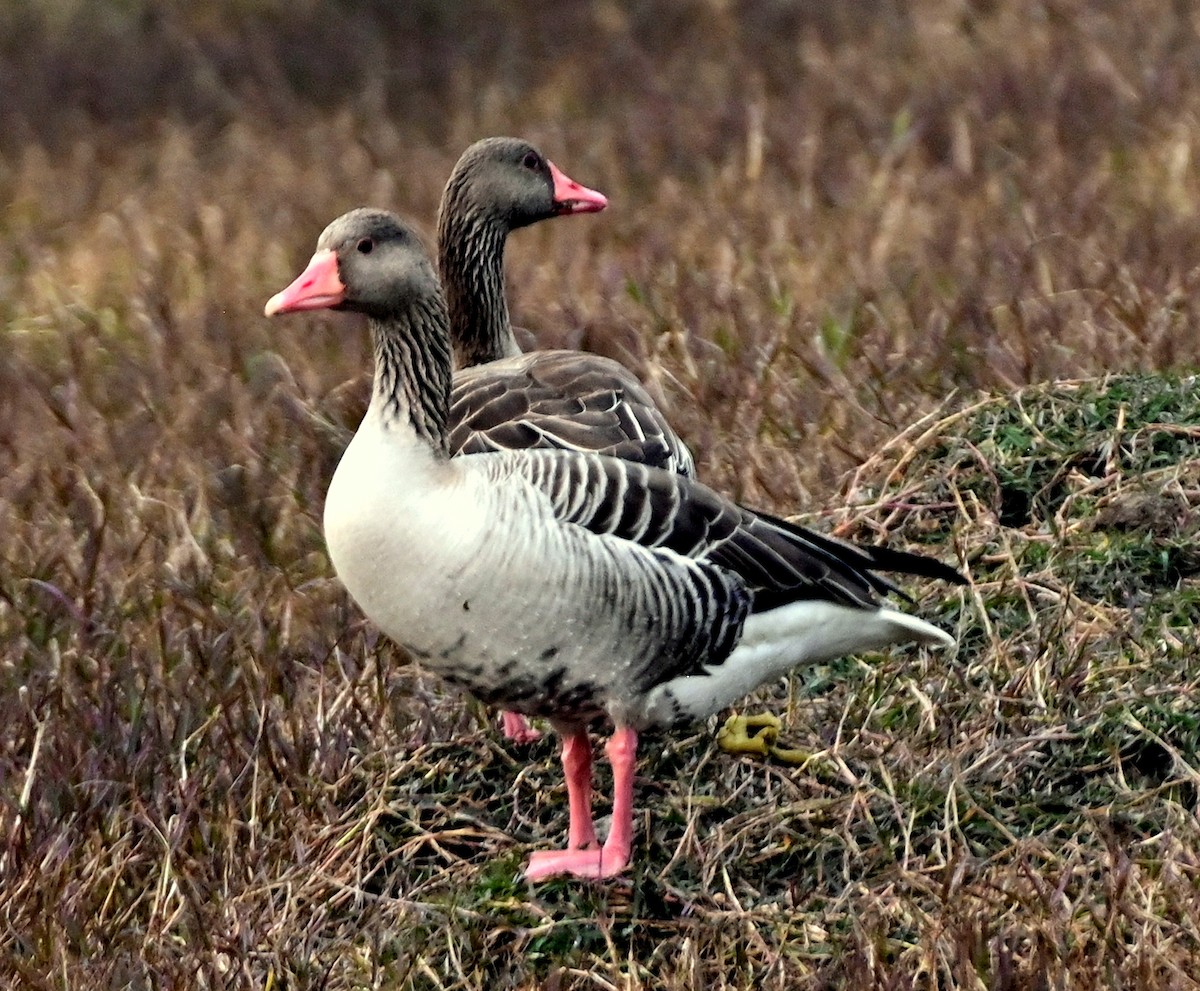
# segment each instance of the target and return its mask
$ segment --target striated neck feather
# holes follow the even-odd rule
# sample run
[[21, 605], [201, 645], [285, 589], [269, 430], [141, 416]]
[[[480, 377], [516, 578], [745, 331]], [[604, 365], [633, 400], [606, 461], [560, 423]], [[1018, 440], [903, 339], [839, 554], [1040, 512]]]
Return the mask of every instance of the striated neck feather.
[[449, 458], [447, 425], [451, 380], [451, 362], [447, 310], [440, 294], [423, 299], [417, 299], [385, 317], [373, 317], [369, 320], [375, 352], [374, 391], [371, 405], [378, 409], [386, 426], [409, 426], [419, 438], [441, 456]]
[[502, 219], [469, 202], [463, 185], [450, 180], [439, 213], [438, 236], [439, 270], [449, 309], [451, 335], [458, 367], [468, 367], [519, 354], [520, 350], [513, 335], [506, 301], [503, 272], [503, 254], [508, 230]]

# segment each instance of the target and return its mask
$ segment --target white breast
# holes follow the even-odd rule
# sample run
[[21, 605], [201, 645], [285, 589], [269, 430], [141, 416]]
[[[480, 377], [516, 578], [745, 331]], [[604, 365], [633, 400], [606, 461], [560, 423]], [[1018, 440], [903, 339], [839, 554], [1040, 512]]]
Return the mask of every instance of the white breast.
[[324, 515], [325, 538], [336, 573], [365, 613], [392, 638], [423, 652], [437, 648], [446, 635], [438, 623], [450, 597], [455, 596], [462, 567], [476, 553], [483, 538], [484, 521], [477, 495], [448, 461], [436, 458], [429, 448], [383, 428], [368, 415], [343, 456], [328, 490]]
[[462, 673], [480, 694], [516, 678], [539, 680], [561, 667], [567, 683], [598, 682], [620, 693], [638, 644], [604, 602], [579, 594], [594, 577], [611, 589], [618, 580], [596, 574], [596, 563], [578, 552], [582, 536], [554, 521], [543, 498], [519, 478], [500, 485], [473, 467], [474, 456], [438, 459], [428, 448], [365, 420], [339, 464], [327, 495], [324, 522], [327, 545], [337, 574], [366, 615], [389, 636], [415, 653], [427, 665], [446, 674]]

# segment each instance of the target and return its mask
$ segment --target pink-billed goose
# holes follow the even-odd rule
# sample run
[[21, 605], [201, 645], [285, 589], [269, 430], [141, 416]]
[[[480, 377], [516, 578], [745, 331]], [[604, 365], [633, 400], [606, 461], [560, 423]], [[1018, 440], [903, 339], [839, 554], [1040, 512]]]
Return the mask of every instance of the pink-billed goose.
[[[896, 589], [877, 569], [962, 581], [954, 569], [914, 554], [846, 544], [742, 507], [680, 474], [594, 453], [551, 449], [505, 451], [450, 458], [448, 422], [452, 367], [447, 311], [430, 262], [418, 238], [399, 218], [383, 211], [359, 209], [336, 220], [321, 234], [306, 286], [285, 289], [266, 304], [266, 315], [325, 307], [365, 312], [374, 337], [375, 373], [371, 404], [329, 487], [323, 519], [328, 549], [337, 574], [368, 617], [448, 682], [491, 704], [549, 720], [561, 736], [570, 815], [566, 850], [533, 853], [525, 873], [531, 880], [562, 872], [599, 879], [622, 871], [630, 859], [635, 752], [639, 732], [707, 717], [795, 667], [906, 641], [945, 646], [954, 642], [943, 630], [880, 603], [880, 596]], [[591, 813], [591, 749], [586, 728], [600, 719], [614, 726], [606, 748], [615, 775], [611, 831], [602, 846], [597, 840]]]

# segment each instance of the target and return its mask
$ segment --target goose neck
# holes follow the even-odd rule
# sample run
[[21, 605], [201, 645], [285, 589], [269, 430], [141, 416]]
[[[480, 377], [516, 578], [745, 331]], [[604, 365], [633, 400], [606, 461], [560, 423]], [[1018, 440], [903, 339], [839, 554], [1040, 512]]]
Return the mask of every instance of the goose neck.
[[466, 367], [520, 354], [511, 326], [504, 288], [503, 259], [507, 228], [501, 218], [488, 215], [478, 208], [460, 207], [452, 198], [444, 205], [439, 218], [439, 269], [449, 308], [452, 338], [459, 367]]
[[370, 324], [375, 354], [374, 382], [371, 408], [386, 428], [412, 431], [420, 442], [426, 444], [442, 457], [449, 457], [447, 424], [451, 381], [451, 365], [446, 308], [440, 298], [414, 302], [406, 308], [383, 317], [372, 317]]

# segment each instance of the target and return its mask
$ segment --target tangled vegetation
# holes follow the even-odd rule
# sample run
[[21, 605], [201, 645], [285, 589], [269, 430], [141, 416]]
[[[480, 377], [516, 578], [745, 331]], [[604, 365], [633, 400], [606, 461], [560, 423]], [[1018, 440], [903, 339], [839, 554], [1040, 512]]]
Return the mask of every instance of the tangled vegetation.
[[[200, 4], [57, 0], [0, 12], [0, 444], [0, 979], [17, 989], [204, 988], [1192, 988], [1200, 984], [1200, 678], [1194, 632], [1200, 613], [1200, 337], [1197, 318], [1200, 98], [1197, 25], [1187, 4], [949, 3], [610, 2], [565, 0], [555, 5], [220, 0]], [[363, 406], [367, 342], [339, 319], [267, 323], [261, 304], [297, 272], [327, 220], [366, 202], [432, 221], [443, 178], [472, 139], [519, 132], [613, 203], [607, 212], [518, 232], [508, 252], [513, 311], [541, 344], [588, 347], [627, 360], [660, 395], [711, 483], [744, 501], [859, 540], [924, 550], [963, 567], [973, 581], [965, 590], [914, 584], [915, 608], [957, 635], [954, 652], [893, 651], [799, 672], [746, 703], [781, 716], [781, 744], [804, 755], [802, 765], [725, 754], [713, 743], [717, 723], [645, 743], [634, 868], [610, 884], [519, 881], [524, 856], [565, 833], [567, 804], [551, 738], [521, 749], [502, 742], [488, 713], [450, 695], [375, 633], [333, 579], [319, 530], [324, 487]]]

